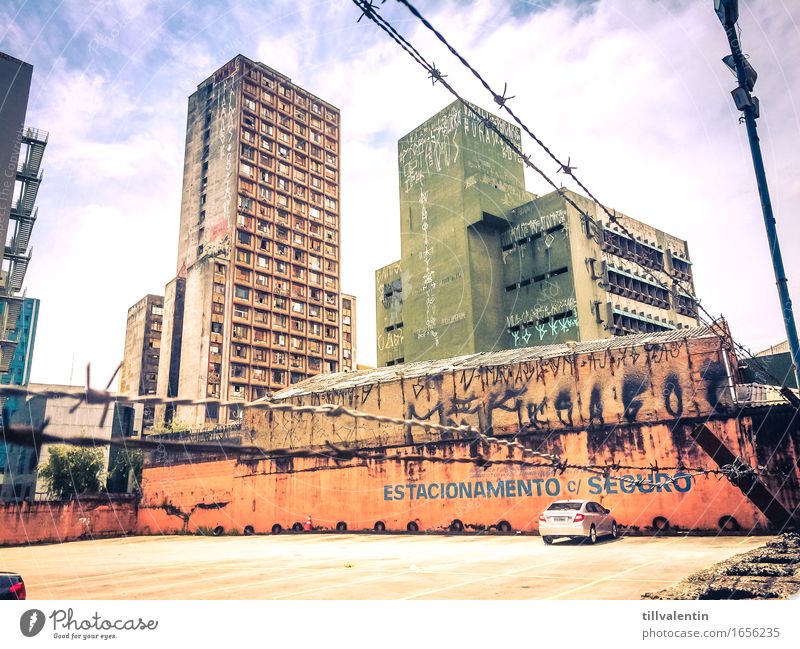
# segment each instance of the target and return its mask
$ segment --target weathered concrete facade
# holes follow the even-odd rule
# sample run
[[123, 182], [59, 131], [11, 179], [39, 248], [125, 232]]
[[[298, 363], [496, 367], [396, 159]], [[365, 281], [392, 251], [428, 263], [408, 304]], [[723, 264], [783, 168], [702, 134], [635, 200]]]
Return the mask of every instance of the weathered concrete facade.
[[[119, 393], [127, 395], [156, 395], [163, 323], [163, 296], [147, 295], [129, 308], [127, 316], [125, 346], [122, 365], [120, 370]], [[144, 406], [143, 428], [152, 428], [154, 421], [154, 406]]]
[[[385, 366], [411, 361], [445, 358], [470, 353], [600, 338], [640, 332], [664, 331], [698, 324], [687, 242], [619, 213], [615, 225], [591, 200], [569, 191], [536, 197], [525, 191], [522, 161], [464, 105], [456, 101], [399, 141], [401, 260], [376, 271], [377, 343], [378, 365]], [[520, 148], [518, 128], [492, 116], [493, 121], [510, 141]], [[580, 207], [588, 220], [566, 198]]]
[[357, 310], [357, 300], [356, 296], [342, 293], [341, 296], [341, 305], [340, 318], [341, 346], [340, 371], [351, 371], [357, 369], [357, 326], [356, 322]]
[[[188, 399], [244, 402], [259, 398], [318, 373], [339, 371], [341, 362], [339, 235], [339, 111], [269, 67], [238, 55], [200, 84], [189, 100], [178, 257], [176, 277], [183, 280], [183, 308], [173, 301], [179, 292], [166, 290], [165, 309], [183, 323], [180, 328], [169, 325], [163, 340], [169, 348], [169, 368], [160, 372], [158, 395], [172, 394]], [[239, 420], [242, 411], [238, 404], [220, 407], [213, 403], [206, 406], [177, 406], [176, 417], [194, 428]]]
[[[285, 413], [248, 409], [243, 425], [252, 442], [267, 450], [267, 459], [237, 462], [230, 460], [193, 464], [185, 459], [145, 468], [140, 530], [146, 532], [202, 525], [270, 532], [274, 525], [290, 526], [309, 515], [324, 529], [343, 523], [351, 529], [371, 528], [380, 521], [388, 529], [405, 530], [411, 522], [419, 529], [445, 529], [455, 520], [477, 528], [509, 523], [513, 529], [537, 530], [537, 516], [554, 498], [592, 497], [612, 509], [622, 526], [645, 528], [667, 524], [687, 529], [717, 529], [733, 518], [739, 527], [764, 528], [768, 524], [760, 509], [730, 482], [712, 477], [687, 478], [688, 470], [720, 468], [698, 439], [700, 429], [748, 465], [788, 470], [789, 477], [770, 484], [787, 509], [795, 511], [800, 503], [797, 466], [800, 444], [797, 421], [776, 422], [744, 407], [738, 394], [735, 363], [725, 330], [702, 327], [680, 331], [504, 351], [353, 373], [315, 377], [276, 396], [278, 400], [298, 405], [338, 404], [367, 413], [453, 426], [467, 424], [499, 438], [517, 440], [530, 450], [555, 455], [573, 465], [609, 467], [607, 474], [568, 468], [562, 472], [517, 450], [483, 440], [469, 432], [424, 430], [419, 427], [314, 413]], [[378, 453], [375, 459], [331, 458], [327, 443]], [[654, 480], [657, 484], [636, 485], [619, 479], [624, 476]]]

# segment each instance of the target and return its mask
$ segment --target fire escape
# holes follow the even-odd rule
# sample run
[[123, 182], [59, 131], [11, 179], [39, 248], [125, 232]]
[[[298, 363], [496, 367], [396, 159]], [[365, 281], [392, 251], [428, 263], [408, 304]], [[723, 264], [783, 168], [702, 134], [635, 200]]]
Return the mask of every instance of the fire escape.
[[26, 272], [33, 251], [29, 244], [33, 227], [37, 217], [36, 198], [42, 178], [41, 162], [48, 139], [48, 133], [42, 130], [26, 127], [23, 131], [21, 143], [26, 146], [20, 153], [20, 160], [17, 167], [16, 178], [19, 183], [17, 192], [11, 206], [8, 233], [4, 250], [2, 270], [0, 274], [0, 307], [2, 311], [0, 318], [0, 372], [8, 372], [16, 347], [18, 335], [17, 324], [24, 297], [19, 294], [22, 289]]

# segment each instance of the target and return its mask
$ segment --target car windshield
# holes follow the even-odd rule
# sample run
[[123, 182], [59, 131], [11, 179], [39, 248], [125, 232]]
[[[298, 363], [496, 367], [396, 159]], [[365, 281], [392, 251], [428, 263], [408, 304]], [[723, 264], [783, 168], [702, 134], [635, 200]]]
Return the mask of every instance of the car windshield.
[[579, 502], [557, 502], [549, 505], [548, 511], [579, 510], [583, 504]]

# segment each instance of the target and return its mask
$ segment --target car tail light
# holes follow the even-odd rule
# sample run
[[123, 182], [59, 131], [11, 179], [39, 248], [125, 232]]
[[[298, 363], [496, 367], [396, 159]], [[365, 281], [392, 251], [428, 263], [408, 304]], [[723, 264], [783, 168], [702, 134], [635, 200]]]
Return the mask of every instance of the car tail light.
[[584, 520], [585, 518], [585, 516], [581, 513], [577, 513], [574, 519], [574, 522], [580, 522]]
[[10, 589], [11, 594], [15, 596], [17, 600], [26, 600], [26, 590], [24, 582], [21, 579], [19, 582], [11, 586]]
[[539, 521], [546, 522], [546, 519], [544, 514], [540, 514], [539, 519]]

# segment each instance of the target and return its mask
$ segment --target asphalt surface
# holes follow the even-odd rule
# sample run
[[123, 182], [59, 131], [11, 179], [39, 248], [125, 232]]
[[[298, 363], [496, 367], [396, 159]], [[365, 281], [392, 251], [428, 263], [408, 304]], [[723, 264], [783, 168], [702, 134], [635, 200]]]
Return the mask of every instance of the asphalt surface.
[[334, 534], [281, 535], [275, 536], [233, 537], [195, 537], [191, 536], [135, 537], [0, 549], [0, 569], [22, 572], [30, 599], [526, 599], [639, 599], [644, 592], [663, 589], [699, 570], [764, 544], [772, 537], [634, 537], [599, 541], [595, 547], [562, 541], [547, 547], [537, 536], [409, 536]]

